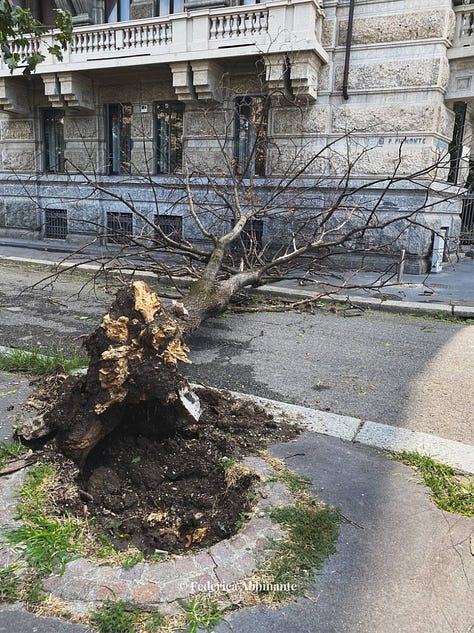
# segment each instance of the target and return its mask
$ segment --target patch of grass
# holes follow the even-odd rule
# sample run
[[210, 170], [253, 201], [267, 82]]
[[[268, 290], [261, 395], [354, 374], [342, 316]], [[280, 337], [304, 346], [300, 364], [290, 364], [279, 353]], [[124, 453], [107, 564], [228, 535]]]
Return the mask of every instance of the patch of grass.
[[20, 581], [15, 572], [19, 568], [15, 565], [12, 565], [0, 570], [0, 603], [13, 603], [20, 599], [21, 595], [21, 586]]
[[293, 495], [296, 496], [301, 493], [306, 492], [310, 484], [310, 480], [303, 477], [287, 469], [285, 469], [276, 473], [271, 479], [273, 481], [277, 481], [285, 484]]
[[54, 351], [49, 353], [45, 353], [38, 350], [19, 349], [8, 351], [0, 352], [0, 370], [13, 372], [26, 373], [32, 375], [45, 375], [59, 365], [68, 373], [81, 368], [87, 367], [88, 361], [87, 357], [81, 356], [66, 357], [61, 351]]
[[196, 633], [197, 629], [202, 629], [206, 630], [210, 629], [218, 623], [222, 618], [224, 614], [224, 609], [219, 608], [218, 602], [207, 595], [201, 594], [194, 597], [189, 601], [180, 600], [179, 602], [184, 612], [186, 625], [188, 628], [189, 633]]
[[160, 631], [163, 627], [167, 625], [167, 622], [164, 616], [158, 611], [155, 611], [149, 614], [144, 614], [140, 617], [140, 621], [141, 627], [146, 633], [156, 633]]
[[51, 573], [59, 568], [63, 573], [66, 563], [74, 558], [74, 554], [79, 552], [77, 541], [78, 524], [71, 519], [57, 520], [38, 515], [34, 520], [6, 533], [6, 537], [11, 544], [24, 546], [23, 556], [29, 565], [41, 573]]
[[30, 566], [40, 574], [52, 572], [59, 568], [63, 572], [66, 563], [74, 558], [74, 555], [81, 551], [82, 543], [82, 527], [78, 521], [65, 517], [51, 517], [46, 514], [46, 509], [49, 505], [46, 491], [54, 476], [55, 470], [51, 465], [39, 464], [28, 473], [25, 484], [19, 491], [20, 503], [18, 507], [18, 516], [22, 523], [20, 527], [5, 532], [6, 539], [13, 545], [22, 546], [22, 556]]
[[311, 498], [308, 492], [308, 489], [311, 482], [310, 480], [288, 469], [282, 460], [272, 457], [265, 451], [260, 451], [259, 455], [271, 466], [274, 471], [269, 480], [280, 482], [286, 485], [291, 493], [297, 500], [305, 503], [310, 502]]
[[[314, 503], [299, 503], [289, 506], [273, 508], [270, 515], [275, 522], [279, 523], [287, 533], [286, 538], [275, 544], [275, 552], [261, 571], [264, 575], [265, 582], [275, 585], [293, 585], [294, 591], [291, 597], [302, 593], [312, 581], [314, 571], [320, 569], [328, 556], [335, 552], [335, 545], [339, 534], [340, 516], [338, 510], [329, 506], [320, 507]], [[278, 601], [288, 599], [288, 592], [274, 591], [272, 597]]]
[[419, 472], [425, 484], [431, 489], [433, 500], [438, 507], [443, 510], [464, 515], [470, 517], [474, 517], [474, 477], [460, 476], [456, 474], [456, 470], [448, 465], [442, 464], [431, 458], [415, 452], [402, 451], [394, 454], [395, 458]]
[[99, 542], [99, 544], [93, 547], [90, 554], [98, 558], [104, 563], [117, 566], [121, 566], [128, 570], [144, 560], [144, 554], [134, 546], [130, 545], [125, 551], [120, 551], [116, 549], [110, 539], [105, 534], [100, 534], [96, 537]]
[[28, 451], [28, 450], [20, 441], [6, 442], [0, 441], [0, 469], [4, 467], [9, 461]]
[[100, 633], [136, 633], [136, 624], [138, 613], [133, 610], [127, 610], [127, 605], [120, 599], [115, 601], [111, 600], [107, 600], [100, 609], [92, 614], [92, 621]]

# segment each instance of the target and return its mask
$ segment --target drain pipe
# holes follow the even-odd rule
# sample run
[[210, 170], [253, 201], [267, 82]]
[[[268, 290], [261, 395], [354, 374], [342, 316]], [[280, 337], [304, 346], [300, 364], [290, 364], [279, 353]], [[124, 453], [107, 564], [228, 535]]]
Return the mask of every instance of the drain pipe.
[[350, 59], [352, 42], [353, 26], [354, 11], [355, 5], [355, 0], [350, 0], [349, 8], [348, 27], [347, 26], [346, 45], [345, 58], [343, 80], [343, 85], [342, 90], [344, 99], [347, 100], [349, 99], [348, 88]]

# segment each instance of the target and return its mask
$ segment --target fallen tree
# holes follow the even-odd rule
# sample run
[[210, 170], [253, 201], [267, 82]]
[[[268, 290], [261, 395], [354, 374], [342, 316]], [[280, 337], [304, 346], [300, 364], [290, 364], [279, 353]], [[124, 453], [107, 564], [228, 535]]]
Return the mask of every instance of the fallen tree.
[[[188, 291], [177, 288], [183, 298], [169, 311], [142, 281], [126, 284], [94, 333], [85, 342], [91, 360], [86, 377], [67, 379], [58, 389], [55, 405], [21, 431], [26, 440], [55, 431], [60, 450], [75, 460], [82, 469], [91, 450], [128, 416], [158, 419], [175, 424], [189, 416], [198, 417], [198, 402], [177, 370], [177, 362], [187, 362], [185, 339], [206, 319], [225, 310], [232, 298], [242, 289], [288, 278], [320, 279], [326, 267], [331, 268], [333, 255], [366, 257], [396, 249], [407, 232], [425, 230], [427, 237], [435, 233], [427, 221], [438, 207], [443, 214], [447, 205], [459, 199], [460, 191], [444, 181], [450, 156], [433, 153], [433, 161], [412, 172], [410, 149], [402, 139], [391, 156], [392, 173], [371, 179], [364, 175], [373, 147], [348, 133], [321, 146], [281, 147], [280, 162], [268, 178], [260, 179], [257, 167], [268, 144], [265, 109], [248, 112], [244, 103], [247, 129], [254, 140], [237, 162], [233, 152], [234, 114], [225, 122], [224, 130], [213, 127], [213, 113], [209, 112], [209, 128], [220, 150], [221, 164], [214, 167], [193, 162], [190, 156], [184, 156], [184, 172], [165, 185], [151, 173], [129, 176], [148, 191], [155, 205], [152, 213], [115, 185], [107, 186], [101, 178], [71, 166], [91, 195], [114, 204], [115, 218], [123, 213], [132, 217], [131, 229], [116, 223], [96, 226], [91, 244], [110, 244], [110, 251], [90, 258], [104, 271], [142, 267], [173, 280], [178, 276], [187, 276]], [[181, 231], [163, 227], [160, 218], [178, 217], [192, 227], [198, 239], [191, 241]], [[393, 211], [399, 190], [415, 192], [408, 209]], [[295, 100], [295, 116], [303, 107]], [[340, 285], [350, 290], [350, 278]]]

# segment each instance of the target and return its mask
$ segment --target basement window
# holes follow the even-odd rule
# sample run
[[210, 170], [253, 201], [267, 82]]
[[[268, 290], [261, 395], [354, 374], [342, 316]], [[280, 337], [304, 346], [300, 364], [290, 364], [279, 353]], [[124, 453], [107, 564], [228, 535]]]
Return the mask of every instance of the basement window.
[[44, 219], [44, 237], [53, 239], [66, 240], [68, 233], [68, 221], [67, 210], [63, 209], [46, 209]]
[[133, 234], [133, 220], [132, 213], [124, 212], [107, 212], [107, 242], [113, 244], [129, 244], [131, 241], [131, 237]]
[[[155, 215], [155, 223], [161, 230], [165, 236], [177, 241], [181, 241], [183, 234], [182, 217], [177, 215]], [[155, 238], [158, 239], [161, 237], [158, 231], [155, 231]]]

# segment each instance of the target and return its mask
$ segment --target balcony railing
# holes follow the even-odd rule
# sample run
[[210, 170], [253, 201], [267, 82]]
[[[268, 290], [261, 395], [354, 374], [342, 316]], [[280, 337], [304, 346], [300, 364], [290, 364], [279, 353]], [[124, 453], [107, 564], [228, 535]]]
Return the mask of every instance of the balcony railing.
[[474, 55], [474, 4], [455, 7], [456, 19], [455, 35], [453, 41], [453, 47], [449, 52], [449, 58], [466, 57]]
[[[47, 52], [48, 45], [52, 44], [52, 35], [46, 35], [42, 42], [33, 39], [15, 51], [21, 55], [30, 54], [39, 48], [46, 60], [39, 66], [38, 73], [44, 73], [160, 63], [239, 56], [270, 52], [308, 50], [315, 50], [325, 57], [319, 36], [322, 11], [317, 0], [272, 0], [266, 3], [226, 8], [199, 10], [162, 17], [74, 28], [72, 40], [61, 62]], [[2, 60], [0, 64], [0, 76], [8, 76], [10, 72]], [[14, 74], [20, 74], [20, 68]]]

